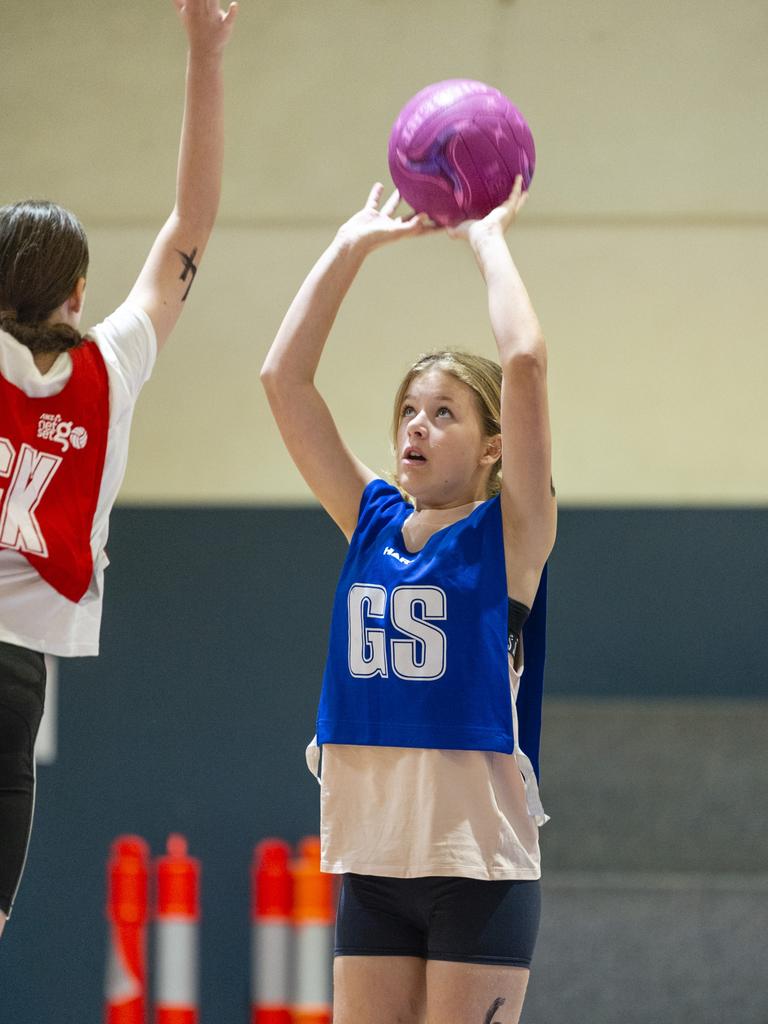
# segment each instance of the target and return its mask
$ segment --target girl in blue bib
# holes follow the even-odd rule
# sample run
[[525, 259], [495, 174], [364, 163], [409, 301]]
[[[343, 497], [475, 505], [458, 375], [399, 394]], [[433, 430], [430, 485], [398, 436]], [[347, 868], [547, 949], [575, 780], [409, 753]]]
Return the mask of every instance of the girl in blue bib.
[[379, 478], [347, 448], [314, 381], [322, 351], [344, 297], [368, 253], [388, 242], [437, 230], [422, 216], [398, 217], [398, 193], [381, 205], [382, 185], [375, 184], [363, 209], [345, 223], [300, 287], [264, 364], [261, 378], [286, 446], [305, 480], [350, 542], [334, 602], [316, 739], [322, 750], [322, 869], [342, 874], [334, 968], [334, 1023], [363, 1024], [379, 1019], [456, 1021], [479, 1020], [518, 1024], [540, 915], [537, 827], [545, 821], [537, 790], [546, 564], [555, 537], [556, 505], [552, 486], [545, 347], [541, 329], [504, 237], [527, 197], [518, 178], [510, 198], [482, 220], [466, 222], [446, 233], [468, 242], [487, 286], [490, 317], [499, 360], [448, 350], [423, 355], [408, 371], [395, 397], [393, 435], [396, 463], [394, 485]]

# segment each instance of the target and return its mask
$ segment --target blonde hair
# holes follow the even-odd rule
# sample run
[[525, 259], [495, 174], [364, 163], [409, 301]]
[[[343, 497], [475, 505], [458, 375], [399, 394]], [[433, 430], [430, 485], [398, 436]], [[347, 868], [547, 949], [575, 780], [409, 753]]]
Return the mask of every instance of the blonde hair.
[[[409, 387], [414, 378], [429, 370], [436, 369], [448, 373], [471, 389], [474, 395], [482, 431], [485, 438], [501, 434], [501, 392], [502, 372], [500, 367], [495, 361], [470, 353], [451, 350], [442, 350], [422, 354], [406, 373], [397, 391], [394, 402], [392, 426], [392, 439], [396, 450], [401, 408]], [[488, 480], [487, 497], [492, 497], [500, 492], [500, 480], [502, 460], [500, 456], [493, 465]], [[395, 474], [395, 481], [399, 484]]]

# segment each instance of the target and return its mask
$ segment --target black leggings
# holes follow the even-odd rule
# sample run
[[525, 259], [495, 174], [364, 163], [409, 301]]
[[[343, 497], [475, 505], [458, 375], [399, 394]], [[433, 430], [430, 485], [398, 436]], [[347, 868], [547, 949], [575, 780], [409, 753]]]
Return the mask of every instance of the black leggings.
[[42, 654], [22, 647], [0, 642], [0, 911], [9, 916], [25, 863], [34, 809], [35, 778], [34, 745], [43, 711], [46, 680], [45, 660]]

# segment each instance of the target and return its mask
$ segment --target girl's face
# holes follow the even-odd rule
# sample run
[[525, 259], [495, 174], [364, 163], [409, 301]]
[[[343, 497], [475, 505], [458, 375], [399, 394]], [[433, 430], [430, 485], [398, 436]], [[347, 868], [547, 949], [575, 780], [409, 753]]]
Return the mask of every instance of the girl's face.
[[484, 437], [476, 399], [473, 390], [446, 371], [434, 367], [415, 376], [410, 383], [400, 408], [397, 441], [398, 478], [402, 487], [414, 500], [416, 508], [448, 508], [485, 499], [489, 472], [500, 453], [500, 438]]

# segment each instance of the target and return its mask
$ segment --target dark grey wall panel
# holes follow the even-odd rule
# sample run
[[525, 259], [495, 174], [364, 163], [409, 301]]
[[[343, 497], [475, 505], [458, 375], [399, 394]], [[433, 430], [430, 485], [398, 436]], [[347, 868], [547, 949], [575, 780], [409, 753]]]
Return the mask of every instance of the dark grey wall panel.
[[768, 696], [768, 664], [765, 657], [765, 623], [768, 616], [768, 509], [572, 509], [561, 512], [558, 542], [552, 557], [548, 692], [572, 696], [666, 697], [716, 695], [736, 697]]

